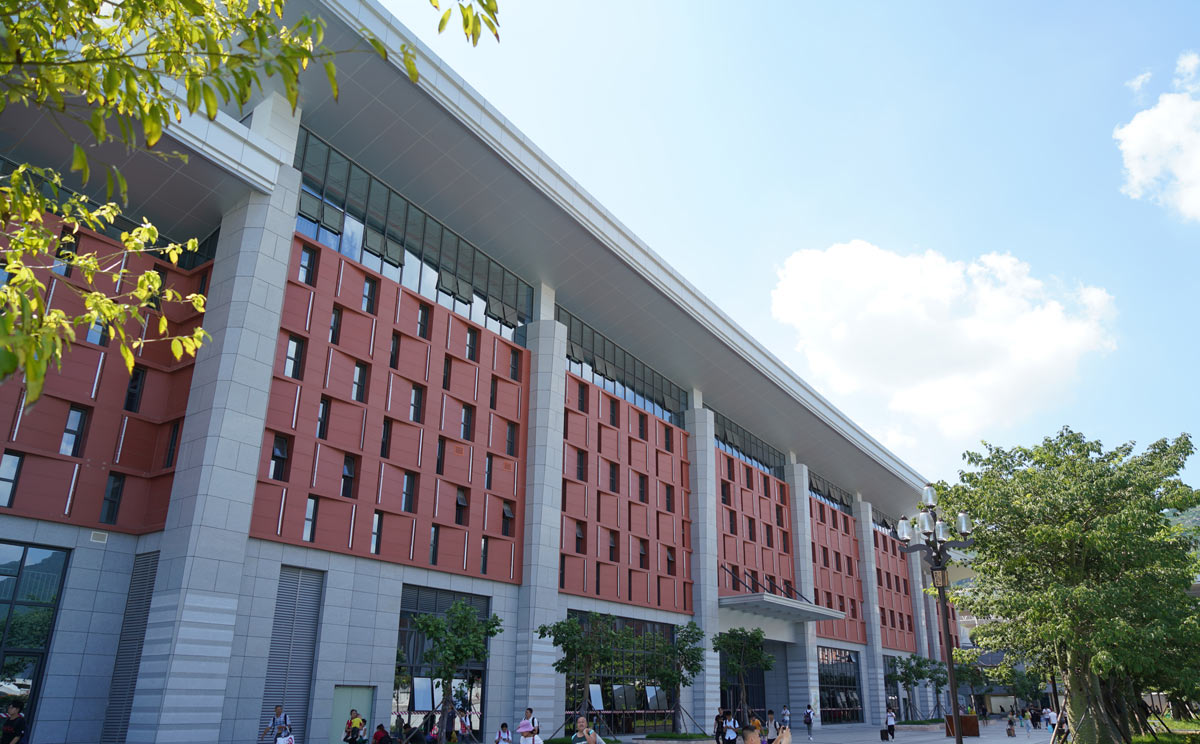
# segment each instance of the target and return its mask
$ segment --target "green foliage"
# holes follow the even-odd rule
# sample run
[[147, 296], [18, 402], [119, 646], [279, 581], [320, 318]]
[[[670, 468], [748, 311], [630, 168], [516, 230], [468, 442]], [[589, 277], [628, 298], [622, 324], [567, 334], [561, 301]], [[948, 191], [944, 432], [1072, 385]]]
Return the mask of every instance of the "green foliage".
[[550, 638], [554, 646], [558, 648], [562, 655], [553, 665], [554, 670], [561, 674], [579, 674], [583, 681], [582, 699], [580, 710], [585, 713], [589, 708], [587, 686], [595, 670], [612, 664], [616, 656], [616, 650], [629, 644], [630, 635], [627, 629], [616, 630], [613, 616], [590, 612], [585, 623], [581, 623], [578, 617], [572, 616], [552, 624], [539, 626], [538, 631], [539, 638]]
[[915, 654], [910, 656], [895, 657], [893, 669], [885, 675], [885, 680], [890, 683], [895, 683], [905, 689], [910, 708], [915, 708], [914, 699], [914, 691], [921, 682], [931, 680], [935, 675], [936, 665], [940, 664], [943, 671], [945, 664]]
[[987, 691], [992, 681], [987, 670], [977, 663], [982, 653], [981, 649], [966, 649], [956, 648], [951, 651], [955, 665], [955, 676], [957, 684], [966, 686], [970, 691], [973, 700], [976, 694]]
[[703, 672], [705, 650], [703, 644], [705, 634], [693, 620], [676, 628], [674, 642], [670, 641], [664, 636], [656, 634], [651, 637], [648, 662], [649, 678], [674, 695], [675, 690], [691, 686], [695, 677]]
[[751, 669], [772, 670], [775, 658], [764, 650], [765, 632], [760, 628], [749, 629], [738, 627], [713, 635], [712, 644], [713, 650], [724, 655], [723, 662], [726, 673], [737, 681], [739, 692], [738, 710], [743, 710], [746, 706], [746, 675]]
[[1082, 744], [1121, 742], [1131, 722], [1131, 690], [1150, 688], [1175, 691], [1194, 698], [1200, 678], [1200, 603], [1185, 593], [1200, 570], [1194, 539], [1168, 517], [1200, 505], [1200, 495], [1178, 478], [1193, 449], [1189, 436], [1155, 442], [1138, 455], [1128, 443], [1109, 450], [1067, 428], [1036, 446], [1004, 449], [985, 444], [985, 452], [965, 455], [972, 470], [962, 473], [960, 485], [940, 488], [944, 511], [968, 510], [982, 525], [975, 531], [972, 564], [976, 577], [972, 588], [954, 590], [954, 602], [966, 612], [991, 619], [973, 634], [979, 645], [1034, 659], [1063, 674], [1069, 690], [1073, 736]]
[[452, 681], [461, 668], [471, 661], [483, 661], [488, 656], [487, 641], [502, 631], [502, 621], [496, 614], [482, 620], [472, 607], [461, 599], [454, 602], [443, 617], [432, 615], [418, 615], [414, 620], [415, 627], [425, 636], [427, 644], [423, 654], [423, 662], [432, 668], [432, 678], [441, 681], [443, 725], [439, 725], [441, 740], [445, 742], [448, 731], [445, 722], [452, 708]]

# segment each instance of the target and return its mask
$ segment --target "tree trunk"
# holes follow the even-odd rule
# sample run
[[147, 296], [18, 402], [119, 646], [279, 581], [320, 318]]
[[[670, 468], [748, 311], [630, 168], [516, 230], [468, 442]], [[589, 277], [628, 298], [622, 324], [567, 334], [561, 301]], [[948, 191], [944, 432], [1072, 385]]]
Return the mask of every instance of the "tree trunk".
[[1069, 665], [1066, 678], [1070, 692], [1067, 700], [1069, 708], [1068, 720], [1075, 741], [1079, 744], [1125, 744], [1125, 741], [1106, 706], [1100, 680], [1091, 672], [1086, 658], [1077, 658], [1073, 655], [1069, 659]]
[[443, 680], [443, 698], [441, 702], [441, 712], [439, 724], [439, 733], [438, 740], [444, 744], [449, 741], [450, 733], [451, 719], [450, 712], [452, 704], [452, 697], [450, 687], [453, 681]]

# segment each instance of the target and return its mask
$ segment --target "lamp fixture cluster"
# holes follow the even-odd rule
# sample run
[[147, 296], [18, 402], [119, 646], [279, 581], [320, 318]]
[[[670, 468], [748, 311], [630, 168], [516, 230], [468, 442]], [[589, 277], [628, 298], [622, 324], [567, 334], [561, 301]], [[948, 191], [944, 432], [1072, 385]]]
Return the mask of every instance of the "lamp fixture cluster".
[[[949, 524], [938, 517], [936, 510], [937, 504], [937, 493], [933, 486], [927, 485], [923, 490], [919, 506], [920, 510], [914, 522], [906, 516], [901, 517], [897, 526], [897, 535], [900, 540], [908, 544], [934, 543], [938, 544], [952, 541]], [[966, 512], [959, 512], [955, 521], [954, 530], [964, 539], [968, 538], [973, 530], [973, 523]]]

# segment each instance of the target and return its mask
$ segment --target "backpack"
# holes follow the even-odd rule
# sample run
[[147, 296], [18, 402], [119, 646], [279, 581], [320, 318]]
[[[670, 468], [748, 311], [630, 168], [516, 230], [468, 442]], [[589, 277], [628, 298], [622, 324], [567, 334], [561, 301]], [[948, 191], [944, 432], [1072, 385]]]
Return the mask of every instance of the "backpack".
[[804, 719], [804, 724], [810, 724], [813, 722], [813, 718], [811, 709], [805, 710]]

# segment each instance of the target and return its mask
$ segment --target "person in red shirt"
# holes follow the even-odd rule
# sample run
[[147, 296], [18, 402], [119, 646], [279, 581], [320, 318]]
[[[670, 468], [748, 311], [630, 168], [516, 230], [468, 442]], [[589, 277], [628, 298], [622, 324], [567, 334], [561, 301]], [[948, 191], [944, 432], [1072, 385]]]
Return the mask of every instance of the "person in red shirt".
[[372, 744], [391, 744], [392, 738], [385, 728], [383, 724], [379, 724], [372, 738]]
[[19, 744], [24, 738], [26, 723], [23, 713], [24, 702], [20, 700], [14, 700], [9, 703], [7, 710], [7, 715], [0, 734], [0, 744]]

